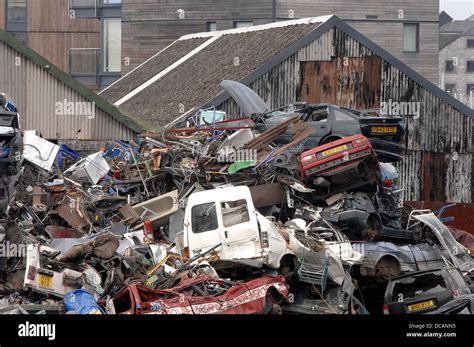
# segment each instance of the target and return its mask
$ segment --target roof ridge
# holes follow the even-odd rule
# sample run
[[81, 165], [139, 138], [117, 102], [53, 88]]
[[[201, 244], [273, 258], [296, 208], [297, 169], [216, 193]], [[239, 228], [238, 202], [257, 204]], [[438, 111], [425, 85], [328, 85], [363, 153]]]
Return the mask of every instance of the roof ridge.
[[184, 35], [177, 40], [180, 41], [198, 38], [208, 38], [219, 36], [237, 34], [271, 29], [289, 26], [323, 23], [327, 21], [335, 15], [325, 15], [327, 16], [310, 17], [292, 20], [288, 20], [265, 24], [241, 28], [237, 28], [218, 31], [197, 33]]

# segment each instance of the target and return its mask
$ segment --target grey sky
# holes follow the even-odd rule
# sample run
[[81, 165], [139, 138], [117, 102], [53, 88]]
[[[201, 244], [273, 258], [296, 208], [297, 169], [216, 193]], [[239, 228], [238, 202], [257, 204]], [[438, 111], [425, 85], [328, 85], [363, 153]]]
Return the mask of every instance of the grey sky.
[[450, 16], [457, 20], [465, 19], [474, 13], [474, 0], [440, 0], [440, 11], [443, 10], [447, 12]]

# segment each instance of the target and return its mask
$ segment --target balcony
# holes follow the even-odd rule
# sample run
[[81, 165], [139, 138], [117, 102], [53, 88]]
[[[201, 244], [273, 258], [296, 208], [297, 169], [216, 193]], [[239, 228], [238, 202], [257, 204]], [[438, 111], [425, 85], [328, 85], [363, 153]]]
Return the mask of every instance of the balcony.
[[101, 88], [109, 85], [120, 78], [120, 72], [105, 72], [102, 66], [102, 56], [100, 48], [71, 48], [69, 52], [69, 74], [84, 85], [89, 86], [97, 86]]
[[71, 15], [77, 18], [121, 18], [121, 0], [69, 0], [69, 8]]

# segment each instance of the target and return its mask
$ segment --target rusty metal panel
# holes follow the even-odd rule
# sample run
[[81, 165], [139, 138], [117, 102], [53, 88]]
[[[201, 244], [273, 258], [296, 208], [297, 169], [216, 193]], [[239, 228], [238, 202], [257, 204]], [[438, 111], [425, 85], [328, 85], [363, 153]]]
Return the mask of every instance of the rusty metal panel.
[[325, 102], [337, 104], [341, 106], [362, 109], [368, 109], [381, 106], [379, 98], [380, 92], [381, 60], [377, 57], [349, 58], [348, 57], [333, 59], [332, 61], [312, 62], [301, 62], [301, 80], [299, 100], [305, 101], [311, 103], [318, 103]]
[[300, 70], [301, 76], [301, 82], [299, 90], [301, 94], [298, 97], [299, 100], [308, 102], [309, 103], [337, 103], [338, 89], [337, 59], [332, 61], [312, 62], [302, 62]]
[[447, 165], [445, 155], [439, 153], [422, 152], [422, 199], [425, 201], [446, 201], [446, 196], [445, 192], [446, 182]]

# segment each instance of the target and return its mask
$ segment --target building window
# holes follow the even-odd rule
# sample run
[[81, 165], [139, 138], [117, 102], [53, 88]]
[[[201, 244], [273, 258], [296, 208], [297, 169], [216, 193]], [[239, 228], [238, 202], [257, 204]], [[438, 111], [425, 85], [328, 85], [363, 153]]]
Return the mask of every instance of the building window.
[[369, 20], [377, 20], [378, 18], [378, 16], [376, 15], [366, 15], [366, 19]]
[[253, 22], [251, 21], [235, 21], [234, 24], [234, 28], [241, 28], [253, 26]]
[[467, 42], [467, 48], [474, 48], [474, 39], [468, 39]]
[[454, 72], [455, 70], [454, 61], [452, 60], [447, 60], [445, 63], [445, 72]]
[[467, 61], [466, 70], [468, 72], [474, 72], [474, 61]]
[[7, 21], [10, 22], [26, 22], [27, 20], [27, 0], [7, 0]]
[[217, 23], [215, 22], [207, 22], [207, 30], [208, 32], [212, 32], [217, 30]]
[[103, 68], [104, 72], [121, 72], [121, 18], [104, 18], [103, 21], [102, 39], [103, 41]]
[[474, 97], [474, 84], [467, 84], [467, 88], [466, 93], [467, 91], [467, 97], [470, 97], [470, 93], [472, 92]]
[[403, 51], [406, 52], [418, 52], [419, 50], [419, 24], [413, 23], [404, 23], [403, 26]]
[[106, 5], [117, 4], [121, 4], [122, 0], [103, 0], [103, 3]]
[[450, 94], [455, 94], [456, 92], [456, 85], [454, 84], [446, 84], [445, 87], [445, 91]]

